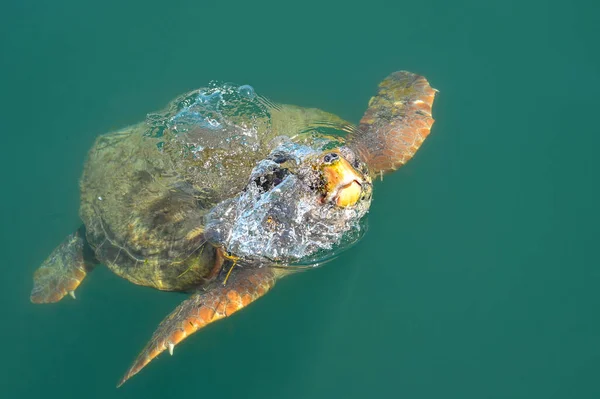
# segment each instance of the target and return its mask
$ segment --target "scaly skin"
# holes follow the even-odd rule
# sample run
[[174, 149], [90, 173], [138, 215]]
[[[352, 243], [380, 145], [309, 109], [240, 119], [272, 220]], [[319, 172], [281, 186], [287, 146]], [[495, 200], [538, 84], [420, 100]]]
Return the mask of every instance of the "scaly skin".
[[31, 303], [51, 303], [58, 302], [69, 293], [74, 299], [75, 295], [74, 292], [86, 276], [92, 265], [87, 265], [84, 256], [84, 240], [80, 237], [78, 231], [67, 237], [63, 243], [57, 247], [34, 274], [34, 285], [30, 297]]
[[360, 122], [359, 130], [350, 134], [348, 146], [358, 153], [362, 160], [367, 163], [372, 174], [379, 175], [396, 170], [411, 159], [429, 134], [434, 121], [431, 114], [431, 110], [435, 95], [437, 91], [431, 87], [424, 77], [404, 71], [393, 73], [380, 83], [378, 92], [369, 102], [369, 106]]
[[257, 269], [244, 269], [240, 267], [236, 267], [229, 277], [226, 284], [218, 283], [210, 289], [199, 291], [183, 302], [166, 318], [162, 321], [149, 342], [116, 387], [119, 387], [130, 378], [136, 374], [162, 352], [168, 349], [172, 355], [174, 346], [200, 329], [213, 322], [231, 315], [262, 296], [273, 287], [278, 276], [276, 269], [265, 267]]

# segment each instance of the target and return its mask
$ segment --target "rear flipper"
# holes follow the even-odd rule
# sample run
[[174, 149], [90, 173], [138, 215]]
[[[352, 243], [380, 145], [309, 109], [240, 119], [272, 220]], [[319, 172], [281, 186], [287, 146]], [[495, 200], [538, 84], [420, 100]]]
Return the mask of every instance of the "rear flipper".
[[86, 241], [83, 229], [82, 229], [68, 236], [50, 255], [36, 271], [34, 274], [34, 285], [30, 297], [31, 302], [36, 303], [49, 303], [58, 302], [68, 293], [75, 299], [74, 291], [83, 280], [89, 271], [93, 268], [94, 262], [90, 260], [91, 256], [91, 250]]
[[126, 381], [138, 372], [163, 351], [168, 350], [172, 355], [174, 346], [196, 331], [217, 320], [227, 317], [241, 309], [260, 297], [273, 287], [278, 276], [275, 270], [269, 267], [263, 267], [259, 269], [244, 269], [240, 267], [233, 271], [226, 284], [217, 283], [207, 290], [199, 291], [183, 302], [166, 318], [162, 321], [149, 342], [140, 354], [117, 386], [121, 386]]

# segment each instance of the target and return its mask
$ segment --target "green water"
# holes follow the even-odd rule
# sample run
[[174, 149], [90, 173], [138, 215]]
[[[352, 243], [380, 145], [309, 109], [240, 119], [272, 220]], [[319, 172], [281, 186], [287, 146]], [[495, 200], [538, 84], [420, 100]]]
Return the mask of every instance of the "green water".
[[[595, 245], [599, 235], [599, 175], [595, 157], [600, 144], [597, 116], [600, 90], [598, 7], [591, 2], [523, 1], [370, 1], [359, 4], [314, 2], [97, 1], [7, 1], [0, 6], [0, 73], [2, 132], [1, 258], [3, 288], [0, 292], [0, 395], [4, 398], [439, 398], [600, 398], [600, 263]], [[78, 225], [78, 180], [86, 153], [97, 135], [138, 121], [179, 94], [215, 79], [247, 84], [276, 101], [318, 107], [358, 122], [377, 83], [393, 70], [406, 69], [425, 75], [440, 92], [434, 108], [436, 123], [429, 138], [411, 163], [377, 185], [366, 238], [327, 266], [282, 280], [269, 295], [236, 316], [214, 325], [178, 346], [173, 357], [162, 356], [117, 391], [114, 386], [161, 319], [186, 297], [131, 285], [102, 268], [94, 271], [78, 291], [78, 299], [45, 306], [29, 304], [32, 273], [55, 246]]]

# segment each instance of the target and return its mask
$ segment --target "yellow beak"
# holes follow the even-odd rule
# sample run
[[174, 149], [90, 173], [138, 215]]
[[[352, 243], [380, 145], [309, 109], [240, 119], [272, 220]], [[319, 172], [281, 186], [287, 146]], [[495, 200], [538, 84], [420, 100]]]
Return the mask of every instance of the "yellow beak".
[[323, 164], [322, 171], [325, 182], [325, 201], [331, 201], [340, 207], [346, 207], [353, 206], [360, 198], [363, 190], [362, 185], [364, 179], [362, 175], [358, 173], [346, 159], [340, 157], [330, 164]]

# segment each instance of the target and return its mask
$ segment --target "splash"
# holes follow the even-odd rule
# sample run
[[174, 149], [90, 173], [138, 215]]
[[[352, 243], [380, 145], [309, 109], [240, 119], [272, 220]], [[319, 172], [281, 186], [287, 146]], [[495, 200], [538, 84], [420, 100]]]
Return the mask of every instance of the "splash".
[[236, 147], [243, 146], [255, 149], [259, 146], [258, 131], [268, 126], [270, 119], [269, 109], [265, 102], [258, 96], [250, 85], [237, 86], [230, 84], [220, 84], [212, 81], [208, 87], [185, 94], [172, 101], [166, 110], [148, 115], [147, 122], [150, 128], [147, 136], [156, 137], [163, 137], [167, 134], [173, 135], [178, 141], [186, 146], [193, 154], [197, 155], [206, 149], [219, 149], [232, 150]]
[[319, 194], [311, 186], [310, 176], [315, 175], [307, 161], [321, 153], [319, 149], [286, 141], [273, 150], [268, 158], [259, 162], [252, 172], [247, 186], [239, 195], [216, 206], [207, 217], [205, 236], [210, 241], [239, 257], [283, 264], [314, 264], [334, 255], [359, 240], [365, 232], [364, 218], [371, 201], [364, 201], [351, 208], [340, 208], [330, 204], [324, 204], [320, 201]]

